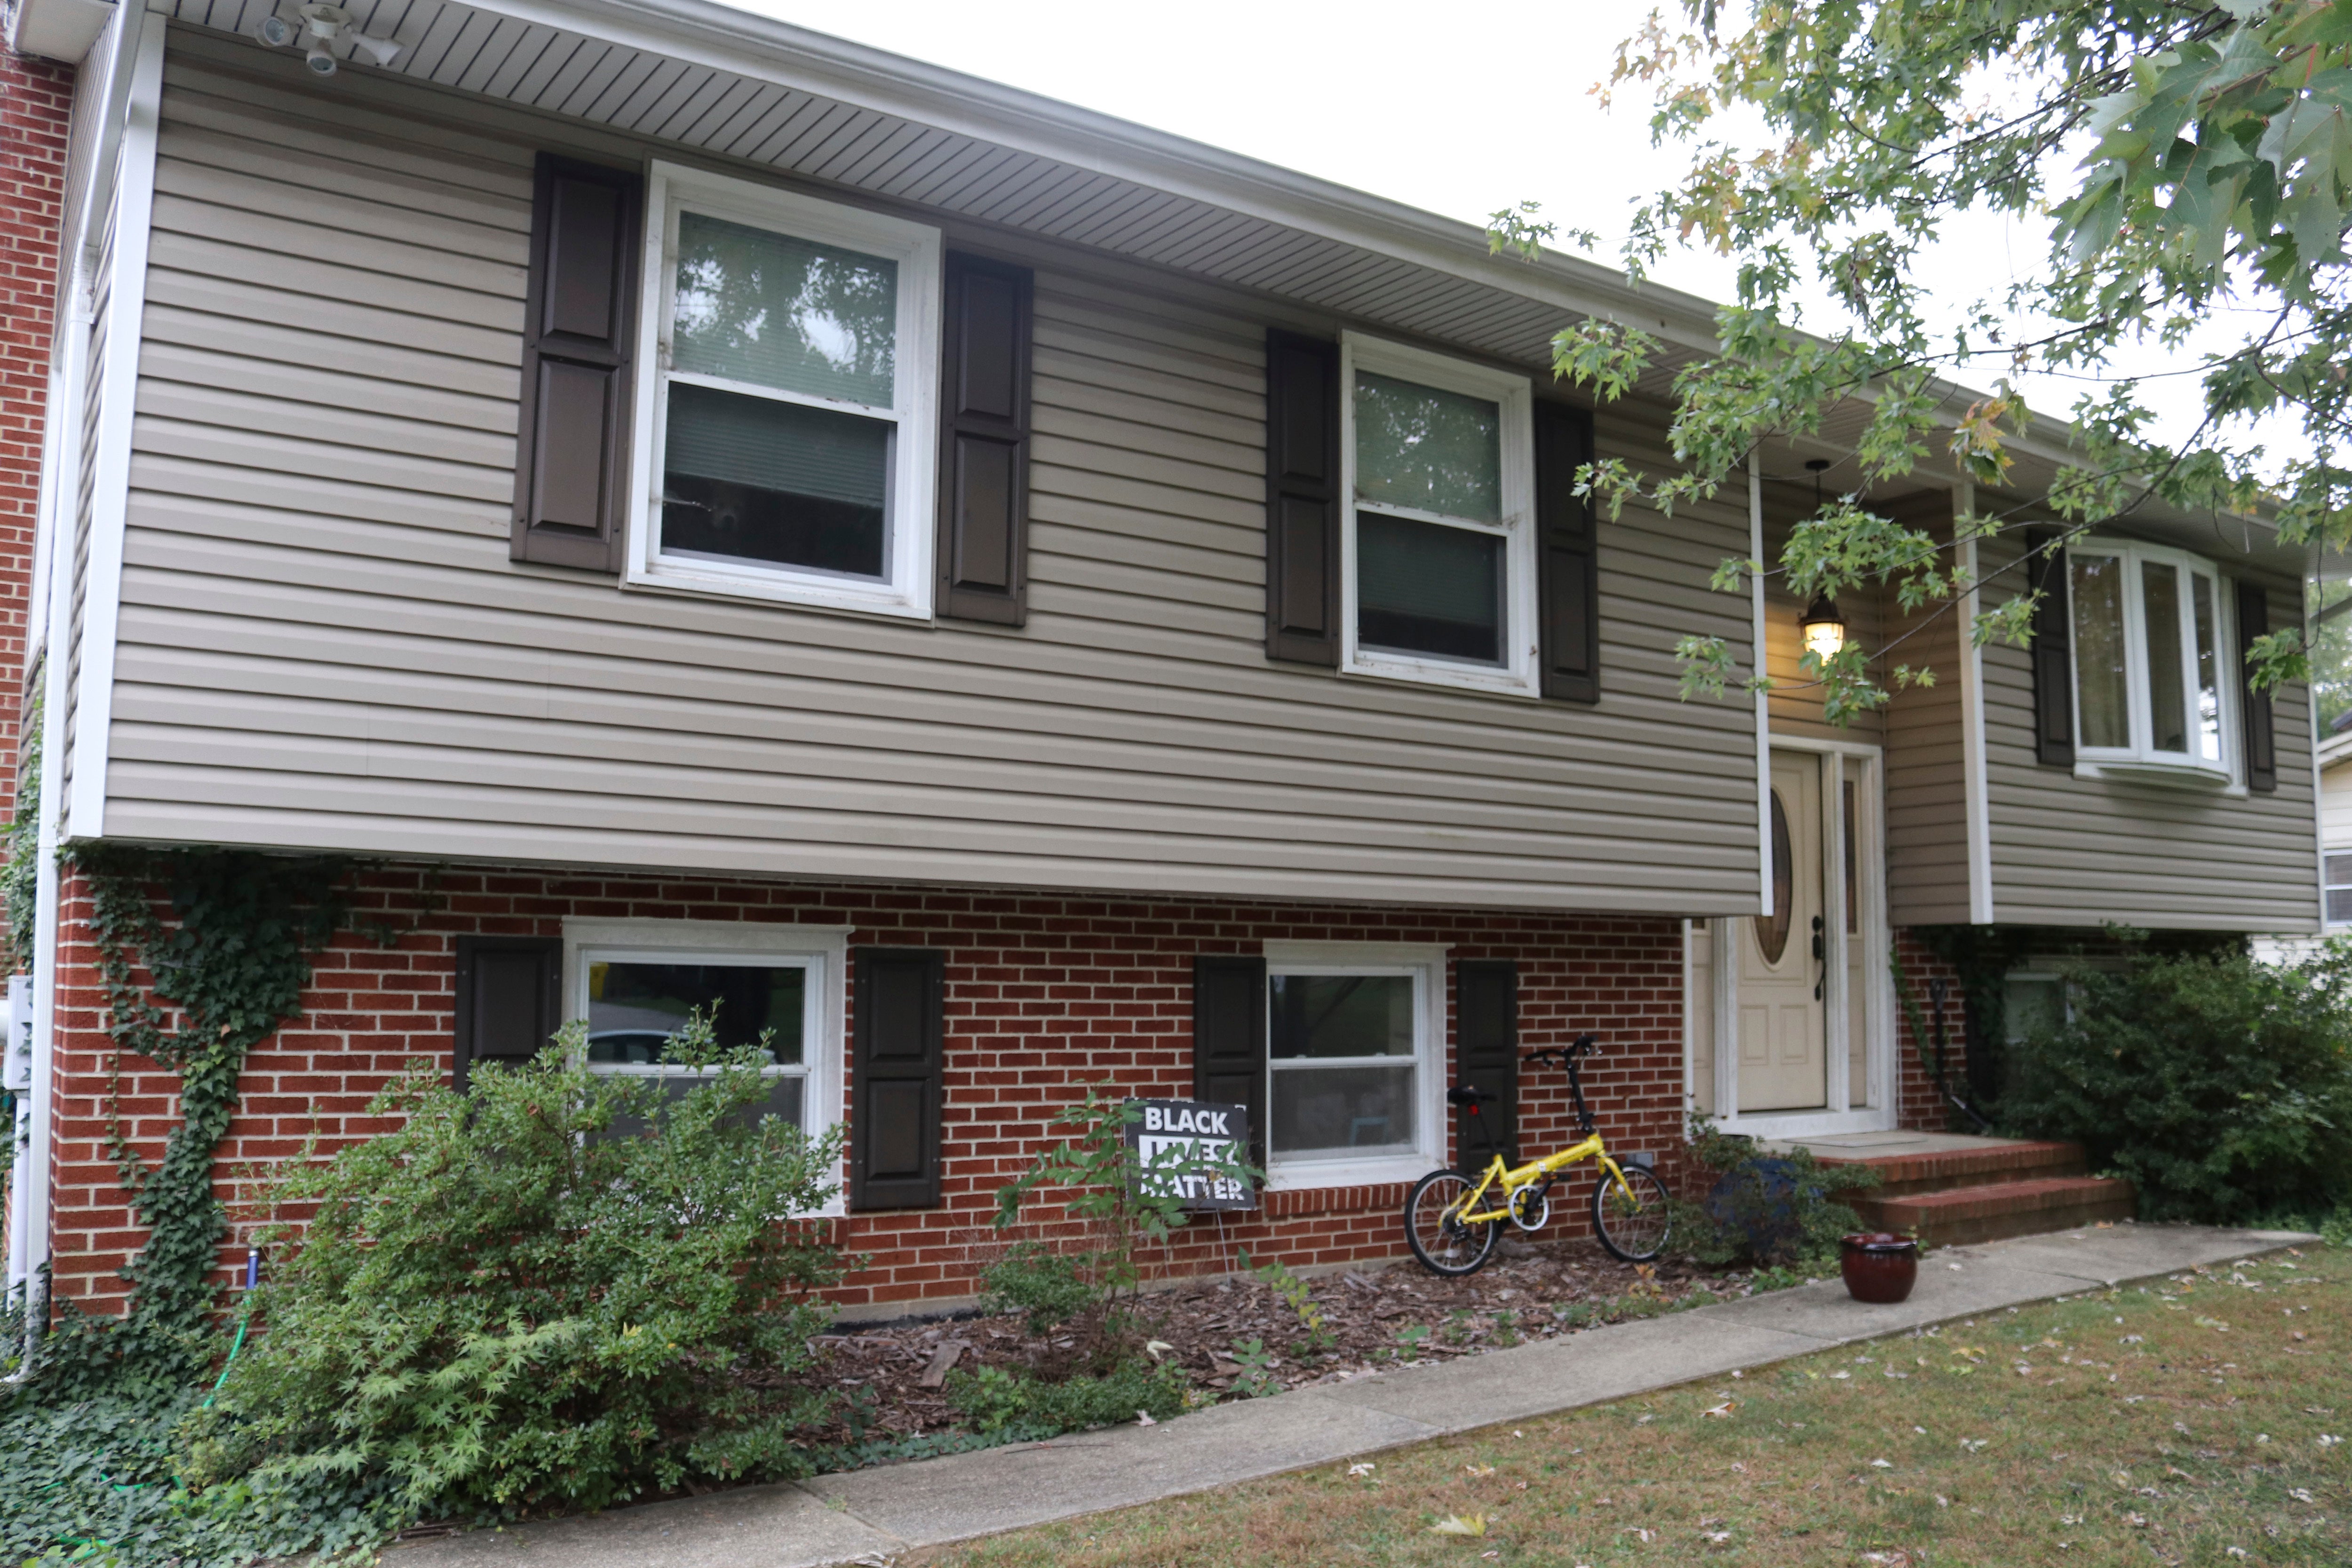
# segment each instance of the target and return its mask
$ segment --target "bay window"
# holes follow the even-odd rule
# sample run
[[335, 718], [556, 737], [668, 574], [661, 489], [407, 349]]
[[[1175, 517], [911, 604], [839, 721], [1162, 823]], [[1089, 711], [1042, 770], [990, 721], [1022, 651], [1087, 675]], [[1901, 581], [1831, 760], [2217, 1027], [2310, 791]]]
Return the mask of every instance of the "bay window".
[[1304, 943], [1267, 945], [1268, 1074], [1266, 1153], [1275, 1185], [1321, 1185], [1415, 1178], [1443, 1159], [1444, 1127], [1442, 1115], [1444, 950]]
[[769, 187], [656, 163], [649, 179], [646, 258], [634, 464], [630, 581], [922, 617], [930, 615], [940, 250], [937, 229]]
[[2073, 624], [2077, 750], [2083, 763], [2122, 768], [2191, 772], [2226, 782], [2237, 763], [2231, 734], [2233, 668], [2222, 580], [2210, 563], [2178, 551], [2110, 540], [2071, 544], [2066, 552]]
[[1344, 668], [1352, 672], [1535, 694], [1536, 592], [1530, 387], [1524, 376], [1349, 333], [1342, 340], [1343, 587]]

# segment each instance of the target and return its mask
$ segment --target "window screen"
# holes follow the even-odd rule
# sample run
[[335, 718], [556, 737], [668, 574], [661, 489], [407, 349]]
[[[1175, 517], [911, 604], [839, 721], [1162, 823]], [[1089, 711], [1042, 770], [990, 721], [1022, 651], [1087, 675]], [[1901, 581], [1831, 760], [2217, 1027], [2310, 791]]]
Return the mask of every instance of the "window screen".
[[1411, 974], [1275, 974], [1268, 980], [1269, 1044], [1272, 1071], [1269, 1151], [1277, 1157], [1343, 1157], [1410, 1152], [1416, 1144], [1415, 1111], [1419, 1047], [1415, 981]]

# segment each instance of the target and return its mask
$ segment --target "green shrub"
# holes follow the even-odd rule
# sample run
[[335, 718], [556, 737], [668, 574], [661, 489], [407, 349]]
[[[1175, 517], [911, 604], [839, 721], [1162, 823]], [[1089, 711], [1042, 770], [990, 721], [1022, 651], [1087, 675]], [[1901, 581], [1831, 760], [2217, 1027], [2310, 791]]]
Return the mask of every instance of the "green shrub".
[[1017, 1242], [982, 1272], [983, 1305], [991, 1312], [1022, 1312], [1031, 1333], [1045, 1335], [1097, 1305], [1105, 1292], [1084, 1258], [1054, 1251], [1035, 1242]]
[[1723, 1133], [1707, 1116], [1694, 1114], [1690, 1121], [1691, 1150], [1699, 1167], [1709, 1174], [1708, 1190], [1699, 1201], [1676, 1201], [1670, 1227], [1676, 1250], [1701, 1263], [1718, 1266], [1745, 1259], [1777, 1268], [1818, 1268], [1837, 1260], [1839, 1237], [1860, 1228], [1860, 1218], [1835, 1194], [1878, 1185], [1879, 1173], [1862, 1164], [1820, 1163], [1804, 1148], [1766, 1153], [1750, 1138]]
[[1050, 1436], [1057, 1433], [1133, 1421], [1140, 1412], [1159, 1420], [1183, 1411], [1188, 1381], [1178, 1366], [1139, 1357], [1121, 1361], [1101, 1374], [1080, 1374], [1053, 1382], [1024, 1372], [989, 1366], [971, 1373], [950, 1372], [946, 1384], [950, 1404], [980, 1433], [1016, 1438]]
[[805, 1436], [831, 1405], [803, 1376], [826, 1315], [809, 1292], [839, 1277], [838, 1255], [794, 1220], [823, 1204], [838, 1161], [836, 1136], [812, 1137], [752, 1110], [767, 1093], [754, 1048], [720, 1056], [699, 1018], [672, 1046], [674, 1058], [717, 1069], [672, 1100], [657, 1080], [586, 1072], [577, 1023], [535, 1061], [511, 1071], [486, 1064], [462, 1096], [419, 1070], [378, 1100], [371, 1114], [404, 1116], [404, 1127], [282, 1177], [275, 1202], [317, 1206], [299, 1246], [260, 1295], [268, 1330], [230, 1371], [215, 1406], [183, 1423], [189, 1475], [201, 1481], [331, 1475], [385, 1479], [392, 1506], [413, 1516], [499, 1512], [529, 1504], [598, 1509], [687, 1482], [806, 1474]]
[[2230, 1222], [2279, 1211], [2330, 1212], [2352, 1196], [2352, 946], [2339, 941], [2300, 967], [2273, 967], [2242, 956], [2134, 956], [2118, 968], [2068, 966], [2069, 1017], [2058, 1027], [2035, 1032], [2015, 1055], [2015, 1083], [2004, 1105], [2004, 1122], [2016, 1131], [2083, 1143], [2094, 1167], [2133, 1181], [2143, 1217]]

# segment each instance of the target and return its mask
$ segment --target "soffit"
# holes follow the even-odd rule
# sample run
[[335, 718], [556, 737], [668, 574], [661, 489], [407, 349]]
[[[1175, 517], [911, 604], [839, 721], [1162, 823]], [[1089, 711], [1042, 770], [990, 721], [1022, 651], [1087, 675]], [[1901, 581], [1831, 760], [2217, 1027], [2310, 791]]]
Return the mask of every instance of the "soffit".
[[[646, 11], [613, 5], [530, 6], [450, 4], [450, 0], [346, 0], [361, 31], [390, 36], [406, 47], [386, 73], [500, 100], [1287, 298], [1344, 317], [1460, 345], [1517, 363], [1543, 366], [1556, 331], [1595, 310], [1622, 317], [1694, 346], [1712, 340], [1707, 307], [1667, 290], [1645, 290], [1640, 300], [1606, 268], [1557, 258], [1538, 265], [1495, 259], [1473, 226], [1413, 212], [1178, 140], [717, 6], [691, 7], [696, 26], [656, 49], [622, 35], [649, 26]], [[1314, 215], [1286, 224], [1266, 214], [1302, 189], [1379, 208], [1398, 242], [1385, 248], [1352, 243]], [[276, 7], [272, 0], [150, 0], [150, 9], [194, 26], [247, 35]], [[757, 56], [761, 35], [779, 35], [802, 53], [795, 58], [727, 63], [697, 58], [724, 51]], [[919, 120], [905, 105], [880, 105], [863, 100], [914, 97], [930, 78], [964, 90], [966, 102], [937, 88]], [[1155, 147], [1114, 146], [1108, 138], [1157, 144], [1163, 178], [1148, 184], [1129, 166], [1154, 163]], [[1655, 391], [1665, 392], [1682, 355], [1655, 368]], [[1228, 185], [1227, 201], [1189, 193], [1186, 186]], [[951, 122], [992, 121], [993, 138]], [[675, 29], [677, 7], [665, 7], [658, 21]], [[827, 92], [803, 79], [832, 77]]]
[[[1677, 373], [1713, 345], [1713, 303], [1656, 285], [1633, 289], [1615, 269], [1549, 252], [1537, 264], [1489, 255], [1479, 229], [1150, 129], [700, 0], [346, 0], [360, 31], [395, 38], [405, 47], [387, 74], [473, 93], [1121, 256], [1540, 369], [1556, 332], [1592, 315], [1654, 333], [1666, 344], [1633, 392], [1666, 402]], [[281, 0], [147, 0], [149, 9], [189, 25], [247, 36]], [[2013, 447], [2012, 489], [2038, 495], [2065, 466], [2066, 426], [2042, 418]], [[1790, 447], [1835, 458], [1852, 450], [1874, 413], [1870, 400], [1854, 397], [1830, 410], [1820, 430]], [[2146, 519], [2159, 530], [2210, 527], [2211, 520], [2149, 507]], [[1911, 482], [1952, 484], [1950, 464], [1934, 451]], [[2286, 555], [2254, 521], [2246, 552], [2284, 564]], [[1940, 406], [1954, 417], [1979, 395], [1947, 383]]]

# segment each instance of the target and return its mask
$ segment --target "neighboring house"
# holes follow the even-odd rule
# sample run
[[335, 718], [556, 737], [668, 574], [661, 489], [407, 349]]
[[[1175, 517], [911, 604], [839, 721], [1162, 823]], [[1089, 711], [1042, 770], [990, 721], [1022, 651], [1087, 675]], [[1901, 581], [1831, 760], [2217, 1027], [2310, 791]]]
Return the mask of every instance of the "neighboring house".
[[2295, 962], [2315, 954], [2325, 939], [2352, 933], [2352, 714], [2338, 719], [2315, 749], [2314, 759], [2318, 785], [2319, 836], [2324, 924], [2318, 935], [2266, 935], [2256, 937], [2252, 949], [2256, 956], [2273, 962]]
[[2339, 722], [2315, 750], [2315, 759], [2319, 783], [2319, 813], [2322, 852], [2323, 916], [2325, 932], [2331, 936], [2352, 931], [2352, 729]]
[[[535, 1051], [562, 1017], [585, 1016], [596, 1069], [659, 1073], [654, 1042], [688, 1007], [719, 1003], [722, 1036], [775, 1030], [777, 1110], [851, 1131], [841, 1232], [873, 1261], [843, 1295], [866, 1304], [967, 1295], [991, 1200], [1083, 1084], [1248, 1102], [1267, 1141], [1264, 1209], [1191, 1231], [1180, 1268], [1251, 1254], [1306, 1265], [1396, 1256], [1404, 1184], [1449, 1156], [1448, 1082], [1482, 1079], [1524, 1145], [1565, 1135], [1565, 1085], [1513, 1070], [1519, 1051], [1595, 1031], [1607, 1048], [1588, 1081], [1612, 1143], [1675, 1163], [1687, 1107], [1773, 1136], [1943, 1126], [1889, 973], [1941, 973], [1913, 928], [1954, 923], [2295, 931], [2318, 922], [2306, 695], [2249, 696], [2238, 675], [2244, 638], [2298, 620], [2300, 557], [2263, 527], [2158, 507], [2071, 552], [2034, 651], [1969, 647], [1952, 615], [1909, 622], [1868, 598], [1842, 606], [1853, 633], [1939, 677], [1843, 731], [1799, 688], [1760, 702], [1677, 700], [1676, 639], [1708, 633], [1793, 674], [1801, 605], [1708, 591], [1718, 561], [1763, 550], [1812, 508], [1815, 458], [1840, 489], [1858, 405], [1714, 502], [1596, 524], [1570, 487], [1588, 454], [1665, 468], [1672, 374], [1713, 342], [1709, 304], [1575, 260], [1493, 258], [1476, 229], [1092, 113], [693, 0], [360, 4], [398, 54], [321, 76], [256, 38], [267, 4], [185, 0], [145, 11], [24, 0], [22, 38], [95, 19], [79, 84], [62, 247], [77, 275], [55, 367], [27, 694], [44, 696], [46, 840], [227, 845], [359, 856], [368, 906], [413, 930], [389, 952], [351, 938], [326, 955], [303, 1018], [254, 1053], [224, 1165], [366, 1135], [368, 1097], [415, 1058], [451, 1074]], [[136, 1236], [105, 1146], [113, 1080], [79, 882], [45, 863], [31, 1024], [37, 1074], [18, 1224], [63, 1296], [104, 1303]], [[1675, 347], [1631, 400], [1596, 411], [1547, 374], [1551, 334], [1591, 313], [1633, 321]], [[2013, 493], [1972, 492], [1937, 463], [1870, 500], [1936, 531], [1966, 507], [2026, 507], [2064, 461], [2062, 428], [2021, 438]], [[127, 1063], [118, 1102], [134, 1144], [161, 1145], [170, 1080]], [[1972, 549], [1990, 598], [2021, 591], [2010, 538]]]

